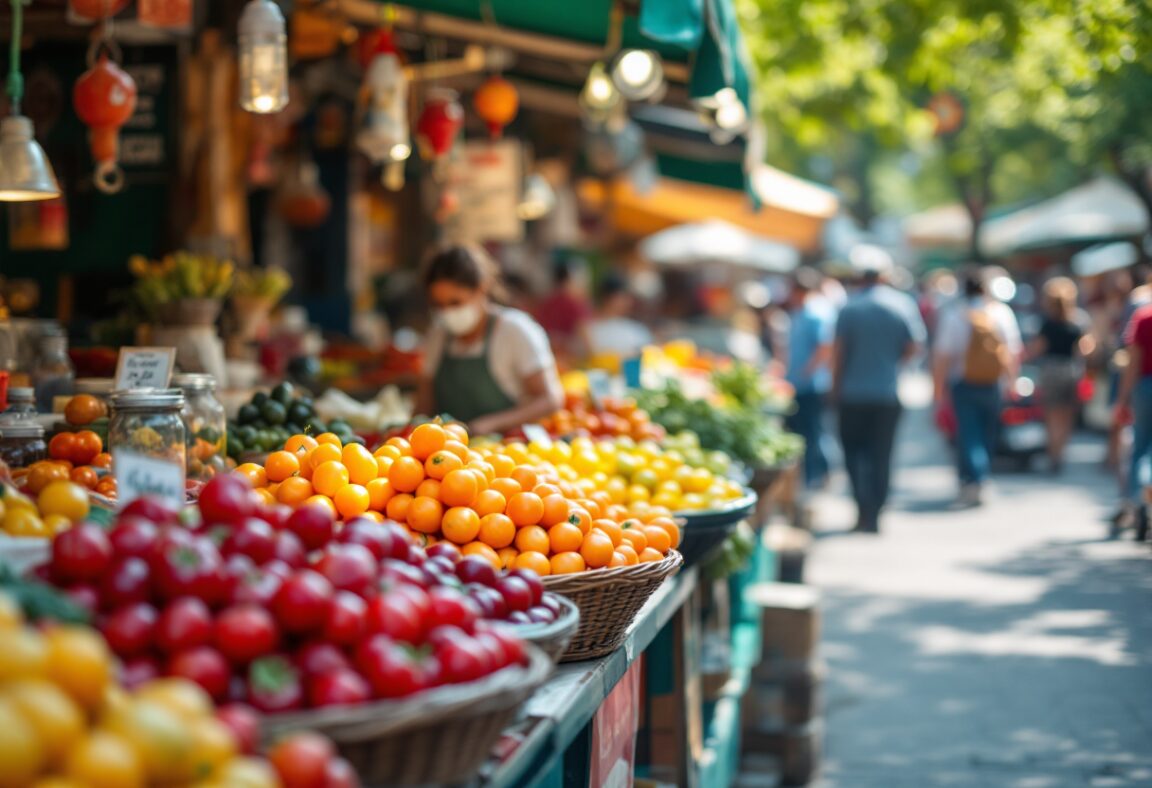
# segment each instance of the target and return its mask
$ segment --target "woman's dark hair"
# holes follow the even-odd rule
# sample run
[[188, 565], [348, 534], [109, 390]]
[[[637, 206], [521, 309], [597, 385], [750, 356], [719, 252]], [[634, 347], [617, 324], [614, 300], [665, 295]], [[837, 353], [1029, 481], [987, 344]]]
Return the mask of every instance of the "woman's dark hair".
[[963, 290], [966, 297], [972, 298], [985, 295], [987, 283], [985, 274], [983, 270], [976, 266], [970, 266], [961, 271], [961, 278]]
[[422, 274], [422, 281], [426, 289], [436, 282], [447, 281], [472, 289], [488, 288], [490, 292], [498, 287], [499, 273], [495, 261], [481, 248], [470, 245], [453, 245], [437, 250], [425, 263]]

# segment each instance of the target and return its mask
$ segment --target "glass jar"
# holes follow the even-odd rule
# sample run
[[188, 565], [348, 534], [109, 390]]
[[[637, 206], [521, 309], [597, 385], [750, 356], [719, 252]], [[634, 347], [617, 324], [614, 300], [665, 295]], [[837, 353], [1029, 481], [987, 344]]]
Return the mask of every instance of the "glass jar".
[[183, 393], [178, 389], [131, 389], [112, 392], [111, 397], [112, 414], [109, 425], [109, 446], [115, 463], [119, 452], [179, 464], [182, 477], [186, 466], [185, 431], [181, 413], [185, 400]]
[[30, 387], [10, 387], [7, 394], [8, 408], [0, 414], [0, 424], [7, 423], [34, 421], [37, 414], [35, 390]]
[[181, 415], [184, 421], [188, 478], [205, 481], [226, 470], [227, 418], [224, 407], [215, 396], [216, 380], [211, 374], [187, 373], [173, 376], [172, 384], [184, 392], [185, 402]]
[[0, 458], [12, 468], [26, 467], [47, 457], [47, 444], [45, 440], [45, 430], [42, 426], [29, 419], [19, 423], [10, 423], [0, 424]]
[[38, 358], [32, 374], [32, 381], [35, 388], [37, 405], [43, 412], [52, 412], [55, 398], [59, 396], [66, 396], [72, 394], [75, 372], [68, 355], [68, 342], [66, 336], [55, 335], [41, 337]]

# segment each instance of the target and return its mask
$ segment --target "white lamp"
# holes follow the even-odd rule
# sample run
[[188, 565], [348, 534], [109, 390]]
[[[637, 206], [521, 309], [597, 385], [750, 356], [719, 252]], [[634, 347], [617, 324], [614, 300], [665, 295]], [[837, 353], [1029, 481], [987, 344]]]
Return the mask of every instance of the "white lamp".
[[251, 0], [245, 7], [238, 24], [240, 89], [240, 105], [247, 111], [260, 114], [276, 113], [283, 109], [289, 101], [287, 58], [287, 42], [285, 20], [278, 6], [271, 0]]
[[650, 50], [632, 49], [623, 49], [615, 56], [611, 70], [612, 81], [623, 97], [631, 101], [643, 101], [655, 97], [664, 85], [664, 74], [662, 64], [658, 55]]
[[580, 96], [580, 103], [587, 115], [594, 121], [603, 121], [621, 103], [622, 95], [609, 75], [603, 62], [598, 61], [592, 65]]
[[12, 34], [10, 48], [10, 68], [7, 81], [7, 90], [12, 114], [0, 121], [0, 202], [21, 202], [51, 199], [60, 196], [60, 190], [51, 166], [42, 148], [35, 140], [31, 120], [18, 112], [23, 93], [23, 80], [20, 70], [20, 42], [22, 35], [23, 0], [11, 0], [12, 12]]

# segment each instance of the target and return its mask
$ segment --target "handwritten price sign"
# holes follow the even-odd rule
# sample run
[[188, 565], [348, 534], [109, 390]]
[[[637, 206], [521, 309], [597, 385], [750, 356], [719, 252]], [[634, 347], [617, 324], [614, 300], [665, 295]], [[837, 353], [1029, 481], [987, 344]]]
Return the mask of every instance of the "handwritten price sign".
[[168, 388], [174, 365], [175, 349], [168, 347], [127, 347], [120, 350], [115, 380], [116, 390], [133, 389], [163, 389]]

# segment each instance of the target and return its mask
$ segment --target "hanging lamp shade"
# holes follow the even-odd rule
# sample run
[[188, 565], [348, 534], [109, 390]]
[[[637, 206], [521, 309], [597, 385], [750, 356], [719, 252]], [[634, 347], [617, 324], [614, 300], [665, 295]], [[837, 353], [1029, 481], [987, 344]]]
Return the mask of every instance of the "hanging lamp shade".
[[32, 122], [27, 116], [13, 115], [0, 119], [0, 202], [19, 202], [51, 199], [60, 196], [60, 189], [48, 159], [39, 143], [34, 138]]

